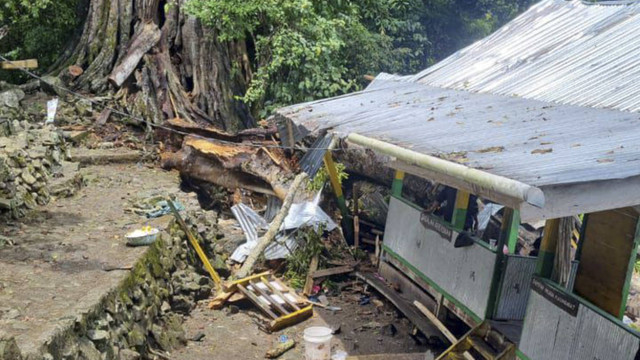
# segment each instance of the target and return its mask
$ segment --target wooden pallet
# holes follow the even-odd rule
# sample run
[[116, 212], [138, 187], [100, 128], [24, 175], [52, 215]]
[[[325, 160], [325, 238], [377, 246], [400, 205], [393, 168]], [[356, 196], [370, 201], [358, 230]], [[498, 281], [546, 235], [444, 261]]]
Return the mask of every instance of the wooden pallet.
[[465, 359], [465, 352], [472, 352], [478, 355], [474, 358], [492, 360], [508, 360], [515, 359], [515, 345], [509, 341], [501, 334], [492, 328], [488, 321], [484, 321], [472, 329], [440, 355], [436, 360], [444, 360]]
[[210, 305], [211, 308], [220, 308], [233, 294], [238, 292], [251, 301], [267, 316], [271, 319], [269, 323], [269, 331], [276, 331], [286, 327], [300, 322], [312, 316], [313, 312], [313, 306], [309, 305], [305, 306], [306, 301], [298, 296], [297, 294], [269, 272], [264, 272], [225, 284], [223, 292], [214, 299]]

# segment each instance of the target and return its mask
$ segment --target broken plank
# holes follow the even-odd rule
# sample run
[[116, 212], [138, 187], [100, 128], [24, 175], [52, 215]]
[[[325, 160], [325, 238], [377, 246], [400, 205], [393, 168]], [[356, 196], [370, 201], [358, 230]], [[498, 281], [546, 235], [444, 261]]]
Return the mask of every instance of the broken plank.
[[314, 282], [313, 279], [312, 274], [316, 272], [318, 265], [319, 260], [317, 255], [315, 255], [312, 259], [309, 268], [303, 291], [303, 295], [307, 296], [311, 295], [312, 290]]
[[[414, 301], [414, 305], [433, 323], [443, 334], [452, 344], [458, 341], [458, 340], [439, 319], [430, 311], [423, 304], [416, 300]], [[467, 351], [462, 355], [468, 360], [472, 360], [474, 359]]]
[[345, 266], [340, 266], [326, 269], [318, 270], [312, 273], [311, 276], [314, 279], [318, 278], [325, 277], [347, 273], [354, 271], [354, 267], [349, 265], [343, 265]]
[[384, 354], [366, 355], [350, 356], [345, 359], [349, 360], [422, 360], [426, 359], [425, 354], [423, 353], [409, 353], [405, 354]]
[[440, 333], [436, 327], [423, 316], [421, 316], [417, 309], [412, 304], [386, 285], [385, 283], [370, 273], [366, 273], [356, 272], [356, 276], [366, 282], [381, 294], [388, 300], [427, 337], [435, 336], [440, 337]]
[[294, 301], [292, 301], [286, 297], [283, 293], [270, 283], [269, 280], [264, 277], [259, 278], [271, 291], [273, 293], [281, 298], [287, 303], [295, 310], [300, 310], [300, 309]]
[[29, 59], [25, 60], [20, 60], [4, 61], [0, 62], [2, 70], [10, 70], [29, 69], [33, 69], [38, 67], [38, 63], [37, 59]]

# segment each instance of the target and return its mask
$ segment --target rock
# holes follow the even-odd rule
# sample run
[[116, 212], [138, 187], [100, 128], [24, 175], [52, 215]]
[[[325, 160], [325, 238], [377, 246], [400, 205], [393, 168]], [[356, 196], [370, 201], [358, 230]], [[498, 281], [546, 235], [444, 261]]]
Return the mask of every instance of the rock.
[[22, 360], [22, 355], [16, 343], [14, 338], [0, 338], [0, 360]]
[[80, 338], [78, 342], [78, 360], [102, 360], [101, 354], [99, 350], [95, 347], [94, 343], [85, 338]]
[[137, 360], [141, 359], [141, 357], [140, 353], [130, 349], [121, 349], [119, 353], [119, 359], [122, 360]]
[[26, 184], [31, 185], [35, 184], [37, 180], [27, 169], [26, 171], [22, 171], [21, 177], [25, 182]]
[[171, 307], [168, 302], [164, 301], [163, 301], [161, 305], [160, 309], [162, 313], [166, 313], [170, 311], [171, 311]]
[[25, 98], [25, 93], [18, 88], [14, 88], [16, 89], [11, 89], [0, 93], [0, 107], [16, 108], [20, 108], [20, 101]]
[[40, 88], [45, 92], [51, 95], [63, 96], [67, 93], [62, 89], [64, 86], [63, 82], [58, 77], [52, 76], [42, 76], [40, 83]]
[[184, 295], [177, 295], [172, 297], [171, 302], [171, 306], [172, 310], [178, 313], [186, 314], [190, 313], [195, 305], [194, 301], [188, 296]]
[[93, 341], [103, 341], [109, 339], [110, 336], [108, 332], [104, 330], [88, 330], [87, 333], [88, 338], [92, 340]]
[[127, 335], [127, 341], [130, 346], [134, 346], [138, 348], [143, 347], [145, 343], [146, 339], [145, 340], [145, 335], [141, 326], [137, 324], [135, 324], [133, 328]]

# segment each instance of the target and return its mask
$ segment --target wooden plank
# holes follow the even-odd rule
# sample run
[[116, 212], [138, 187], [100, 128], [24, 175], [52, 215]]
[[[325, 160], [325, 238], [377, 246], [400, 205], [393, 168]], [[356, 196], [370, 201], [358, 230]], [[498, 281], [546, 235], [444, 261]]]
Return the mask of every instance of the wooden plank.
[[317, 278], [325, 277], [347, 273], [354, 271], [354, 267], [349, 265], [344, 265], [346, 266], [341, 266], [330, 268], [319, 270], [316, 271], [311, 274], [312, 278], [316, 279]]
[[25, 60], [20, 60], [4, 61], [0, 62], [2, 70], [10, 70], [29, 69], [33, 69], [38, 67], [38, 63], [37, 59], [29, 59]]
[[451, 343], [455, 342], [458, 340], [448, 329], [433, 313], [426, 308], [423, 304], [416, 300], [413, 303], [442, 333]]
[[255, 279], [260, 279], [260, 278], [265, 276], [269, 277], [271, 274], [270, 270], [262, 273], [255, 274], [251, 276], [223, 284], [223, 289], [227, 292], [232, 292], [236, 290], [238, 284], [246, 285], [246, 284]]
[[237, 287], [240, 292], [241, 292], [248, 298], [266, 314], [272, 318], [272, 319], [276, 319], [279, 317], [265, 305], [261, 302], [259, 298], [255, 296], [252, 292], [246, 289], [244, 285], [238, 283]]
[[270, 283], [270, 282], [267, 278], [263, 277], [259, 278], [262, 282], [264, 284], [275, 294], [280, 297], [287, 303], [295, 310], [300, 310], [296, 303], [288, 299], [283, 292], [282, 292]]
[[416, 326], [426, 337], [436, 336], [440, 336], [438, 329], [423, 316], [422, 317], [415, 307], [409, 302], [379, 279], [370, 273], [364, 273], [356, 272], [356, 276], [366, 282], [386, 298]]
[[284, 316], [274, 319], [270, 324], [270, 331], [277, 331], [284, 328], [298, 323], [305, 320], [313, 315], [313, 304], [294, 312]]
[[266, 291], [258, 286], [258, 282], [254, 281], [250, 282], [254, 290], [262, 296], [274, 306], [282, 315], [286, 315], [290, 313], [274, 298]]
[[319, 260], [317, 255], [312, 258], [307, 276], [303, 290], [303, 294], [306, 296], [312, 295], [311, 294], [314, 282], [313, 279], [312, 274], [317, 271]]
[[619, 318], [623, 313], [626, 302], [624, 291], [628, 278], [628, 270], [630, 258], [637, 256], [633, 251], [635, 244], [636, 229], [638, 222], [638, 213], [632, 208], [625, 208], [594, 213], [589, 214], [587, 225], [584, 232], [584, 237], [580, 255], [580, 264], [576, 277], [574, 289], [575, 293], [586, 299], [608, 313]]

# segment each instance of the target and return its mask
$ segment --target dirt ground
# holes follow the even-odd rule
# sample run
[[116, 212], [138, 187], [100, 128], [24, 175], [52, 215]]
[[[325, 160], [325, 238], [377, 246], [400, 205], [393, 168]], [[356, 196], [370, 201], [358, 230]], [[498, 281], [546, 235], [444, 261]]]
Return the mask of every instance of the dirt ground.
[[[185, 193], [180, 190], [178, 174], [157, 169], [150, 165], [122, 164], [114, 165], [90, 166], [82, 170], [89, 184], [72, 198], [58, 199], [39, 209], [27, 219], [0, 225], [0, 234], [10, 239], [12, 243], [0, 246], [0, 336], [15, 336], [23, 354], [33, 353], [61, 327], [70, 326], [75, 319], [94, 305], [127, 274], [127, 270], [106, 271], [106, 269], [131, 266], [146, 248], [127, 248], [123, 234], [147, 224], [161, 226], [140, 216], [125, 212], [130, 200], [139, 200], [156, 195], [175, 195], [188, 209], [199, 207], [195, 193]], [[341, 311], [329, 311], [316, 307], [313, 318], [274, 334], [266, 334], [260, 330], [256, 320], [262, 317], [250, 303], [238, 303], [238, 312], [230, 312], [229, 307], [219, 311], [210, 310], [203, 301], [185, 320], [184, 326], [188, 338], [193, 338], [201, 333], [205, 336], [199, 341], [189, 341], [185, 347], [172, 352], [172, 359], [263, 359], [266, 351], [277, 344], [282, 335], [295, 339], [298, 346], [279, 358], [286, 360], [304, 359], [303, 329], [313, 325], [324, 325], [340, 329], [333, 340], [333, 351], [344, 350], [350, 355], [364, 354], [426, 352], [429, 348], [416, 342], [410, 335], [412, 327], [409, 321], [398, 316], [395, 309], [371, 292], [364, 290], [362, 284], [327, 299], [331, 306], [341, 307]], [[369, 296], [368, 303], [361, 305], [362, 295]]]
[[39, 209], [26, 220], [0, 224], [0, 234], [10, 239], [14, 244], [0, 247], [0, 335], [15, 336], [18, 344], [24, 353], [35, 352], [59, 327], [71, 325], [75, 318], [97, 303], [100, 298], [126, 275], [126, 271], [104, 271], [109, 268], [132, 265], [146, 248], [127, 248], [123, 235], [131, 230], [147, 223], [146, 218], [123, 212], [129, 199], [150, 196], [157, 193], [178, 195], [181, 201], [198, 205], [195, 197], [179, 192], [179, 178], [177, 173], [150, 168], [145, 165], [128, 164], [120, 165], [91, 166], [82, 170], [88, 180], [88, 185], [72, 198], [59, 199]]
[[406, 353], [425, 353], [426, 360], [435, 358], [427, 346], [418, 343], [409, 335], [413, 327], [407, 319], [399, 318], [394, 308], [371, 293], [368, 304], [360, 306], [361, 298], [360, 294], [350, 291], [346, 291], [338, 296], [327, 297], [331, 306], [341, 307], [341, 311], [330, 311], [315, 306], [313, 318], [273, 334], [268, 334], [260, 330], [259, 319], [263, 317], [247, 302], [236, 303], [238, 312], [230, 311], [229, 307], [219, 310], [209, 310], [206, 301], [200, 302], [197, 308], [187, 317], [184, 326], [188, 339], [197, 339], [204, 335], [199, 341], [190, 340], [187, 346], [171, 353], [172, 358], [190, 360], [264, 359], [266, 351], [278, 344], [281, 336], [296, 340], [296, 347], [283, 355], [278, 359], [289, 360], [304, 359], [304, 341], [302, 334], [306, 327], [320, 325], [339, 330], [332, 340], [332, 354], [342, 350], [351, 355]]

